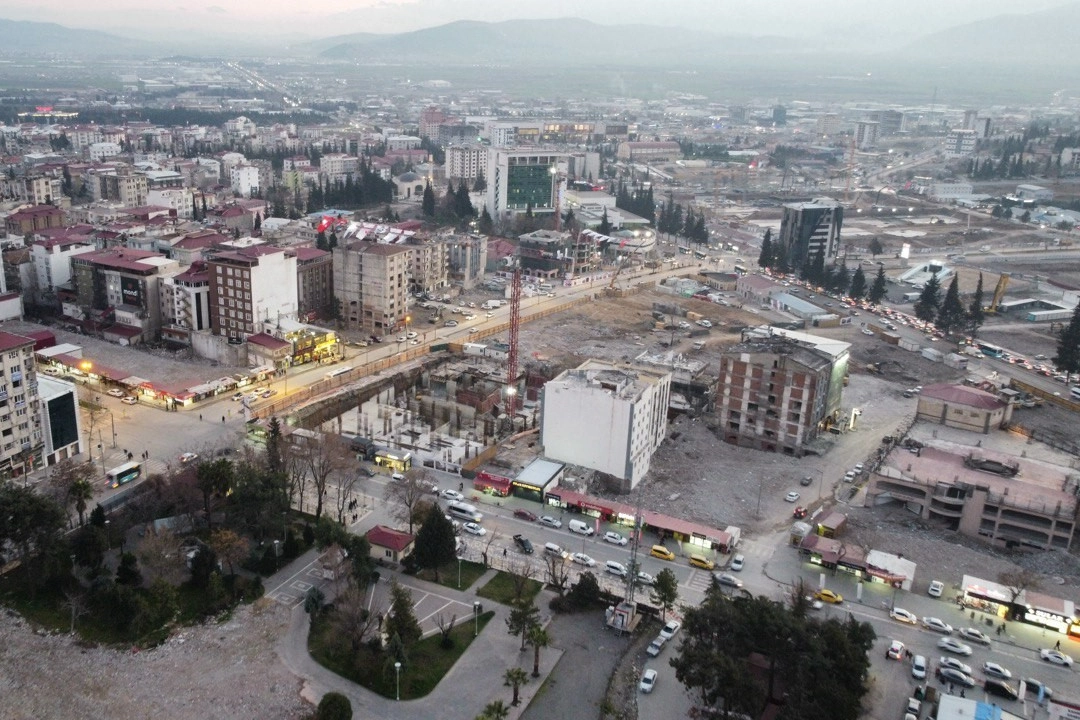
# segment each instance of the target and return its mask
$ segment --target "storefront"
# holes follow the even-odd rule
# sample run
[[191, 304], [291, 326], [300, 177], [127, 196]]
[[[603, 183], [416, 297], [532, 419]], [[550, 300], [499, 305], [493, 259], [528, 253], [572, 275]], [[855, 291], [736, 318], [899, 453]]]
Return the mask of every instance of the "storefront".
[[378, 450], [373, 461], [377, 466], [384, 467], [392, 471], [404, 473], [412, 467], [412, 459], [410, 453], [401, 453], [388, 450]]
[[1049, 629], [1059, 633], [1066, 634], [1075, 621], [1076, 615], [1076, 609], [1072, 601], [1055, 598], [1032, 591], [1024, 591], [1023, 596], [1023, 602], [1017, 602], [1014, 615], [1014, 619]]
[[565, 468], [563, 464], [541, 459], [536, 459], [522, 470], [512, 483], [512, 491], [515, 496], [558, 507], [562, 506], [561, 498], [546, 491], [557, 488], [559, 480]]
[[508, 478], [488, 473], [482, 471], [477, 473], [473, 481], [473, 487], [476, 491], [491, 495], [498, 497], [506, 497], [512, 492], [512, 480]]
[[962, 582], [962, 593], [960, 601], [964, 607], [976, 610], [1004, 619], [1008, 614], [1012, 597], [1008, 588], [996, 583], [971, 576], [964, 576]]

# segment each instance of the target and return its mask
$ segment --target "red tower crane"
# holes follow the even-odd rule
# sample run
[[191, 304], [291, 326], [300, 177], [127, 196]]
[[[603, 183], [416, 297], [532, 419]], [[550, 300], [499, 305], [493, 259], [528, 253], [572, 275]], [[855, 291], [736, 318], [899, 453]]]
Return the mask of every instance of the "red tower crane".
[[522, 284], [520, 267], [516, 267], [513, 273], [511, 285], [509, 336], [509, 350], [507, 362], [507, 377], [506, 382], [507, 404], [507, 414], [511, 419], [517, 408], [517, 383], [519, 352], [519, 334], [521, 295]]

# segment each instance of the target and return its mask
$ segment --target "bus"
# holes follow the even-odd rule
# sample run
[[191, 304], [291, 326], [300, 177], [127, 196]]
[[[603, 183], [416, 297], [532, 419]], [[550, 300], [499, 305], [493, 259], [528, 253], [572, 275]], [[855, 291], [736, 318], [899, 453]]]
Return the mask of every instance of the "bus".
[[333, 378], [347, 373], [353, 370], [353, 367], [349, 366], [342, 366], [326, 373], [326, 378]]
[[1004, 349], [986, 342], [978, 341], [975, 346], [986, 356], [996, 358], [1002, 358], [1004, 354]]
[[707, 254], [704, 252], [696, 249], [693, 253], [694, 257], [700, 260], [703, 260], [707, 258]]
[[733, 271], [737, 274], [744, 275], [748, 274], [747, 267], [740, 265], [733, 265]]
[[469, 521], [478, 523], [482, 521], [483, 515], [477, 511], [476, 507], [470, 504], [459, 501], [449, 501], [447, 505], [448, 512], [452, 515]]
[[106, 472], [106, 478], [107, 484], [112, 488], [116, 488], [122, 485], [133, 481], [141, 477], [142, 467], [140, 462], [128, 462]]

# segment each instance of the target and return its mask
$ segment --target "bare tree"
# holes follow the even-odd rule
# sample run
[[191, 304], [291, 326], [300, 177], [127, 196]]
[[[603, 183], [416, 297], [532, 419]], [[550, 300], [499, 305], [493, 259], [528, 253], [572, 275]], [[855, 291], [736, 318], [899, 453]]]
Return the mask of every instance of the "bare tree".
[[289, 505], [303, 513], [304, 497], [309, 477], [307, 455], [294, 446], [285, 443], [283, 454], [283, 460], [286, 476]]
[[495, 541], [500, 535], [497, 531], [492, 528], [487, 528], [484, 543], [484, 549], [482, 552], [482, 558], [485, 569], [489, 564], [489, 554], [491, 547]]
[[554, 587], [560, 596], [564, 594], [569, 577], [569, 567], [565, 558], [561, 556], [551, 555], [545, 556], [548, 584]]
[[1007, 588], [1010, 594], [1009, 618], [1013, 613], [1013, 607], [1016, 603], [1019, 596], [1027, 590], [1036, 590], [1040, 588], [1039, 574], [1026, 568], [1019, 568], [1015, 570], [1010, 570], [999, 573], [997, 579], [999, 583]]
[[209, 544], [219, 559], [228, 564], [230, 575], [235, 574], [234, 566], [242, 560], [248, 553], [248, 540], [231, 530], [221, 529], [212, 532], [210, 537]]
[[65, 598], [62, 606], [70, 612], [70, 624], [69, 633], [74, 634], [77, 618], [87, 613], [89, 609], [87, 597], [85, 593], [77, 590], [64, 590], [63, 594]]
[[337, 512], [337, 518], [339, 523], [346, 524], [345, 517], [346, 511], [354, 495], [354, 489], [358, 480], [356, 473], [350, 470], [340, 473], [341, 480], [339, 482], [335, 505]]
[[331, 621], [335, 630], [335, 635], [348, 643], [351, 651], [354, 656], [366, 641], [378, 631], [380, 612], [374, 612], [365, 607], [365, 592], [352, 585], [336, 597]]
[[322, 515], [329, 479], [336, 472], [347, 469], [353, 460], [353, 456], [348, 446], [339, 436], [331, 435], [322, 435], [319, 442], [308, 445], [304, 450], [312, 483], [316, 491], [316, 503], [315, 516], [317, 521]]
[[525, 595], [529, 587], [530, 581], [536, 577], [538, 571], [536, 567], [532, 562], [525, 561], [511, 562], [507, 570], [511, 577], [515, 601], [520, 601]]
[[440, 632], [441, 642], [445, 645], [452, 641], [450, 639], [450, 634], [456, 622], [456, 615], [452, 615], [448, 621], [441, 612], [436, 615], [435, 620]]
[[178, 585], [186, 578], [187, 570], [185, 559], [180, 552], [180, 543], [174, 534], [166, 528], [155, 533], [149, 530], [134, 549], [139, 566], [149, 582], [160, 578], [173, 585]]
[[386, 500], [394, 506], [391, 510], [392, 516], [400, 522], [408, 524], [408, 531], [412, 535], [414, 526], [419, 521], [418, 512], [423, 505], [433, 486], [428, 472], [422, 468], [415, 468], [404, 474], [404, 479], [392, 480], [387, 486], [385, 492]]

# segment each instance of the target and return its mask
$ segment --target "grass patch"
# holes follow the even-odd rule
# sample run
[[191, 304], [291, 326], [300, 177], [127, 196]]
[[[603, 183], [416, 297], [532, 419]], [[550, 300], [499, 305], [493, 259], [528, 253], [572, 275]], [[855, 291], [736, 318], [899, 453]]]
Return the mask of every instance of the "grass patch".
[[[507, 605], [511, 605], [515, 599], [519, 580], [513, 574], [503, 571], [498, 571], [496, 575], [476, 592], [479, 596]], [[531, 601], [542, 588], [542, 583], [534, 579], [528, 579], [525, 583], [523, 598]]]
[[435, 582], [448, 588], [465, 590], [471, 587], [486, 571], [487, 567], [481, 563], [469, 561], [462, 561], [460, 565], [460, 589], [458, 581], [458, 563], [455, 561], [444, 566], [439, 569], [439, 579], [435, 580], [435, 573], [430, 570], [423, 570], [417, 573], [416, 577], [431, 582]]
[[[330, 620], [331, 613], [323, 613], [316, 620], [309, 635], [308, 648], [312, 658], [331, 671], [391, 700], [396, 697], [395, 669], [389, 655], [365, 645], [354, 656], [346, 643], [342, 643]], [[402, 667], [400, 675], [400, 695], [403, 700], [420, 698], [428, 695], [468, 648], [474, 638], [474, 622], [460, 621], [450, 633], [454, 645], [446, 650], [441, 645], [441, 636], [437, 633], [421, 640], [408, 651], [408, 663]], [[491, 610], [480, 615], [478, 625], [481, 632], [494, 615]]]

